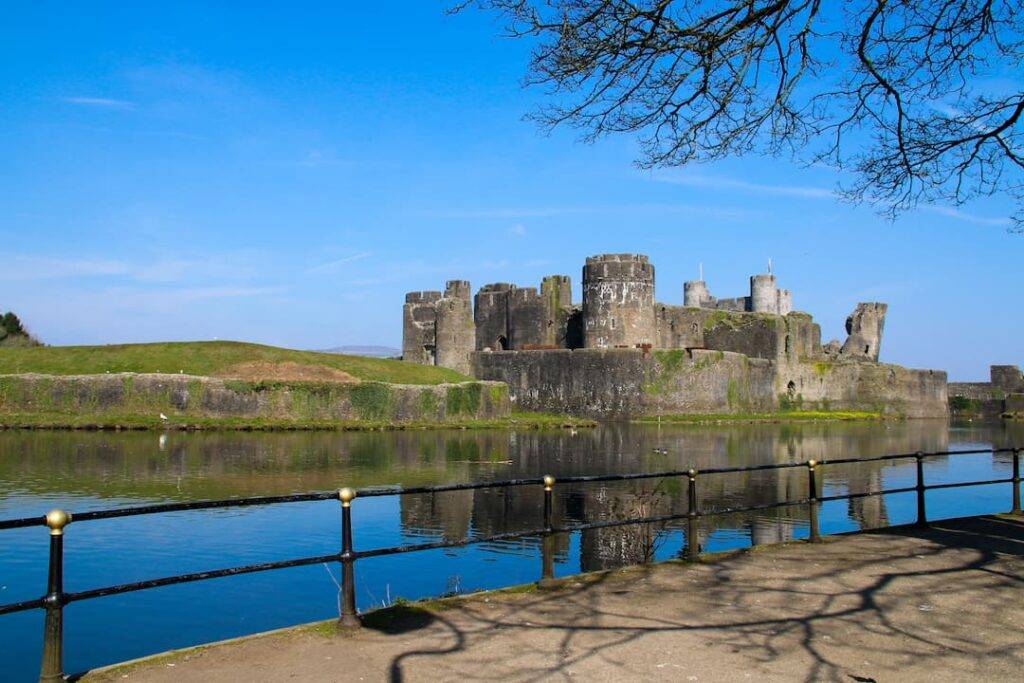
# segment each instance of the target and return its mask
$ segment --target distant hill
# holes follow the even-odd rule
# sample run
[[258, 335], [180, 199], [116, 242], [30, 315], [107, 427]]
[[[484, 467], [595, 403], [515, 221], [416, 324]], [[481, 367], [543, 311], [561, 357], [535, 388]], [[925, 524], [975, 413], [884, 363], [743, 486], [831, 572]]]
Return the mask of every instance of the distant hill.
[[392, 347], [369, 345], [349, 345], [326, 349], [318, 351], [324, 353], [350, 355], [380, 358], [399, 358], [402, 354], [402, 350]]

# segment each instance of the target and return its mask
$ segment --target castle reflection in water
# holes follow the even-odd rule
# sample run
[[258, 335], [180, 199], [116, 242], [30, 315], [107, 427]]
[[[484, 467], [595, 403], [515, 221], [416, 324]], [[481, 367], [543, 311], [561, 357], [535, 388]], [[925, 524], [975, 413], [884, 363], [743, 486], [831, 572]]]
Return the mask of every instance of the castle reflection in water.
[[[773, 464], [948, 449], [949, 429], [935, 429], [934, 423], [918, 422], [863, 429], [856, 425], [745, 426], [740, 428], [661, 429], [628, 425], [607, 426], [582, 435], [518, 434], [515, 439], [480, 444], [480, 453], [511, 461], [501, 478], [533, 477], [549, 471], [560, 477], [608, 473]], [[402, 497], [401, 522], [408, 533], [450, 540], [540, 528], [543, 500], [540, 486], [446, 492]], [[556, 485], [554, 518], [556, 527], [590, 521], [683, 514], [688, 510], [685, 477], [621, 482], [601, 482]], [[699, 503], [702, 510], [737, 508], [807, 498], [808, 488], [807, 470], [803, 467], [701, 476], [699, 480]], [[579, 570], [590, 571], [650, 561], [659, 542], [664, 542], [665, 526], [630, 525], [581, 531]], [[806, 506], [794, 506], [749, 513], [732, 513], [700, 519], [701, 546], [715, 530], [727, 529], [746, 533], [754, 545], [792, 540], [797, 529], [808, 525]], [[895, 465], [876, 463], [836, 466], [824, 475], [828, 495], [874, 491], [883, 487], [883, 470]], [[847, 500], [847, 517], [863, 530], [889, 525], [885, 499], [875, 496]], [[565, 534], [557, 535], [557, 551], [564, 560], [571, 542]], [[666, 528], [681, 529], [685, 519]]]
[[[89, 499], [89, 507], [108, 507], [140, 501], [185, 500], [326, 490], [341, 486], [414, 485], [536, 477], [549, 473], [557, 477], [768, 464], [953, 449], [976, 444], [1000, 446], [1024, 443], [1024, 426], [1009, 423], [951, 428], [945, 421], [889, 422], [661, 427], [618, 423], [580, 431], [438, 431], [258, 434], [226, 433], [172, 433], [161, 438], [152, 433], [7, 432], [0, 435], [0, 493], [26, 493], [52, 501], [71, 495]], [[540, 485], [402, 496], [399, 502], [402, 534], [409, 539], [442, 538], [451, 540], [541, 527], [543, 500]], [[681, 514], [687, 511], [686, 480], [682, 478], [556, 486], [555, 525], [629, 517]], [[807, 470], [800, 468], [702, 476], [698, 484], [702, 511], [758, 505], [807, 496]], [[585, 571], [648, 560], [659, 543], [671, 542], [657, 529], [633, 525], [581, 532], [579, 567]], [[701, 543], [723, 530], [758, 544], [789, 540], [807, 525], [807, 508], [796, 506], [754, 513], [736, 513], [700, 519]], [[900, 473], [912, 474], [911, 462], [846, 465], [824, 468], [824, 495], [862, 492], [907, 483]], [[845, 505], [848, 527], [870, 528], [888, 525], [890, 513], [882, 497], [867, 497], [830, 505]], [[565, 561], [571, 539], [558, 535], [558, 552]], [[531, 551], [540, 541], [534, 538], [515, 542]]]

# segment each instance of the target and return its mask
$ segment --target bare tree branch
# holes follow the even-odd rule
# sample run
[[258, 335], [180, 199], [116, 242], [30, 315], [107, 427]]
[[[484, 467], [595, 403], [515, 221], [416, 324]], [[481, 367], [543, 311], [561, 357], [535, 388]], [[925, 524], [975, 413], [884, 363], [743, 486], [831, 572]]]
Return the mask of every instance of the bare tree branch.
[[984, 196], [1007, 195], [1017, 201], [1016, 230], [1024, 226], [1024, 149], [1021, 144], [1024, 87], [1018, 79], [1024, 51], [1024, 0], [854, 0], [822, 6], [821, 0], [467, 0], [452, 11], [473, 6], [498, 13], [505, 21], [507, 36], [532, 40], [535, 45], [525, 83], [548, 90], [548, 103], [530, 116], [543, 127], [571, 126], [588, 142], [616, 132], [639, 135], [642, 167], [677, 166], [747, 153], [788, 154], [806, 163], [825, 162], [847, 172], [852, 181], [842, 190], [849, 200], [871, 202], [891, 218], [920, 203], [962, 203]]

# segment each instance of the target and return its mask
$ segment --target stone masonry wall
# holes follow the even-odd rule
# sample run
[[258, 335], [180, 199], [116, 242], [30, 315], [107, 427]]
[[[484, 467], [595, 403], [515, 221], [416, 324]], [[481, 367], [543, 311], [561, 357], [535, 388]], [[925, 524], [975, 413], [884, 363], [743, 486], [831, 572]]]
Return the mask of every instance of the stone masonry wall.
[[698, 350], [645, 353], [636, 349], [582, 349], [474, 354], [474, 368], [478, 377], [507, 382], [512, 403], [516, 410], [553, 412], [601, 418], [680, 413], [721, 413], [771, 410], [773, 403], [770, 364], [747, 359], [739, 354]]
[[433, 385], [399, 385], [371, 382], [354, 384], [302, 383], [261, 383], [183, 375], [117, 373], [100, 375], [60, 376], [29, 374], [0, 376], [0, 423], [7, 416], [21, 414], [44, 415], [109, 415], [118, 416], [145, 415], [154, 417], [163, 412], [173, 421], [186, 421], [190, 418], [244, 418], [302, 422], [315, 421], [433, 422], [457, 419], [491, 419], [509, 416], [510, 408], [507, 389], [503, 384], [487, 382]]
[[901, 366], [853, 361], [823, 362], [780, 363], [777, 372], [775, 392], [795, 409], [866, 410], [915, 418], [945, 417], [948, 413], [947, 375], [944, 371], [908, 369]]
[[700, 349], [645, 352], [638, 349], [583, 349], [473, 354], [474, 373], [478, 378], [508, 383], [511, 402], [519, 410], [556, 412], [601, 418], [649, 415], [767, 412], [782, 409], [818, 409], [874, 411], [911, 417], [943, 417], [947, 416], [946, 373], [859, 362], [781, 362], [747, 357], [743, 354]]

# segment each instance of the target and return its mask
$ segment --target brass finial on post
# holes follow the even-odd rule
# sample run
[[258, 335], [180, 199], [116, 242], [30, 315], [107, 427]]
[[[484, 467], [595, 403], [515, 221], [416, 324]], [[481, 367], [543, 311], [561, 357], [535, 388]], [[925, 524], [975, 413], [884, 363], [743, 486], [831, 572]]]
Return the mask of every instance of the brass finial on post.
[[553, 514], [553, 490], [556, 480], [552, 475], [544, 475], [542, 479], [544, 490], [544, 505], [543, 516], [544, 532], [541, 540], [542, 562], [542, 576], [537, 586], [543, 588], [553, 587], [554, 583], [554, 557]]
[[54, 683], [65, 680], [63, 669], [63, 609], [64, 603], [63, 578], [63, 546], [64, 528], [71, 522], [71, 515], [64, 510], [54, 509], [45, 515], [45, 523], [50, 531], [49, 566], [48, 572], [47, 593], [44, 599], [46, 613], [44, 623], [43, 648], [40, 672], [40, 681]]
[[344, 487], [338, 490], [338, 495], [342, 508], [342, 550], [340, 558], [342, 566], [341, 607], [339, 618], [339, 625], [344, 628], [358, 628], [361, 624], [356, 606], [353, 546], [351, 512], [351, 502], [357, 497], [357, 492], [349, 487]]
[[62, 536], [64, 532], [64, 528], [71, 522], [71, 515], [65, 511], [60, 509], [53, 509], [45, 517], [45, 524], [49, 527], [51, 536]]

